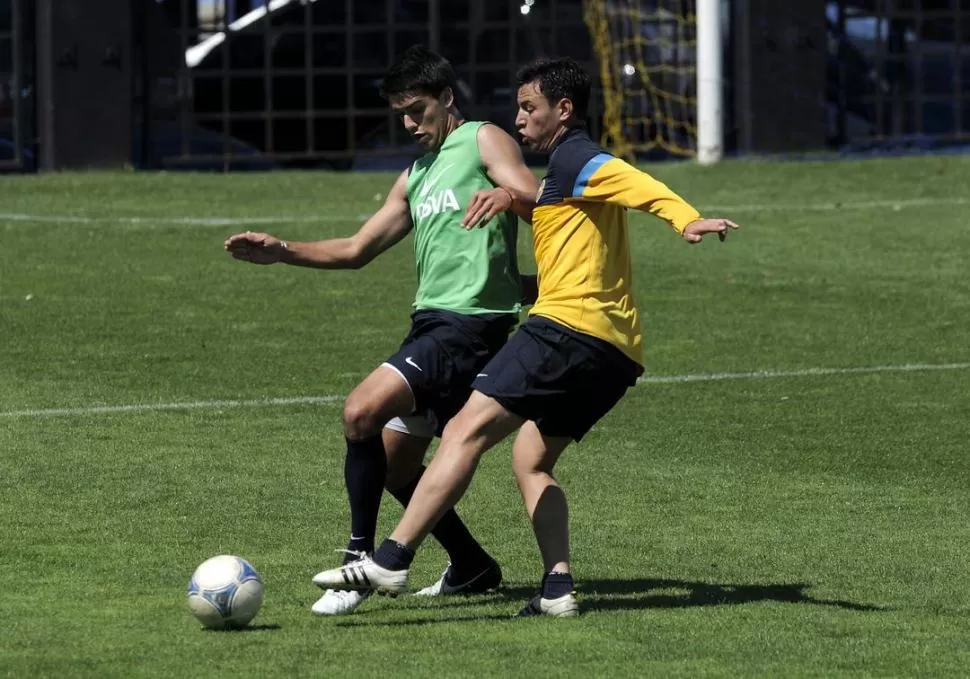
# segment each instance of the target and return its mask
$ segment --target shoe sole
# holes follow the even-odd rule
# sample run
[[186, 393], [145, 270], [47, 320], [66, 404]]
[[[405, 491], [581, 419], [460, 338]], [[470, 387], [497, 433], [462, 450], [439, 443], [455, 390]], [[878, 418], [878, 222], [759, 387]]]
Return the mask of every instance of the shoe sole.
[[370, 595], [370, 592], [364, 592], [360, 601], [355, 605], [353, 607], [333, 612], [315, 610], [311, 605], [311, 614], [322, 617], [332, 617], [348, 615], [357, 610]]

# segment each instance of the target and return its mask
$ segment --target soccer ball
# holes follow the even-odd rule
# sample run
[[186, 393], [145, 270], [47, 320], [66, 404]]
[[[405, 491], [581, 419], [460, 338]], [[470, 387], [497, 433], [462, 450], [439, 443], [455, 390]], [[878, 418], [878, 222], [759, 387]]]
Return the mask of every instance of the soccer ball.
[[259, 573], [245, 559], [230, 555], [219, 555], [204, 561], [194, 572], [188, 586], [188, 604], [193, 615], [208, 629], [238, 629], [244, 627], [254, 618], [261, 606], [263, 598], [263, 584]]

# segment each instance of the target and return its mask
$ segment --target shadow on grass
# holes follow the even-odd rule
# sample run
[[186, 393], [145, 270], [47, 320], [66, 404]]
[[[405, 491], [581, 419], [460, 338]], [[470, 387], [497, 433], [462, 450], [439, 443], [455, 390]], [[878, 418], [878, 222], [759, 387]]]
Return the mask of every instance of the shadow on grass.
[[241, 628], [215, 629], [207, 630], [205, 631], [216, 633], [236, 633], [257, 632], [272, 631], [281, 629], [280, 624], [257, 624], [253, 625], [249, 625]]
[[[825, 606], [860, 612], [873, 612], [890, 610], [886, 607], [838, 599], [824, 599], [811, 596], [807, 591], [811, 586], [807, 583], [752, 585], [712, 583], [671, 579], [644, 579], [590, 580], [579, 582], [577, 588], [582, 612], [625, 610], [665, 609], [739, 605], [762, 602], [773, 602]], [[434, 608], [421, 608], [432, 615], [445, 609], [494, 605], [497, 601], [514, 601], [520, 606], [537, 593], [536, 587], [503, 587], [488, 595], [478, 595], [471, 597], [450, 597]], [[350, 620], [338, 622], [337, 626], [379, 626], [424, 625], [453, 622], [508, 621], [516, 619], [513, 610], [507, 614], [467, 615], [448, 615], [406, 620]]]
[[[884, 607], [844, 600], [815, 598], [807, 592], [811, 585], [804, 583], [785, 583], [760, 585], [742, 584], [725, 584], [669, 579], [645, 579], [589, 580], [578, 582], [577, 589], [583, 610], [614, 610], [703, 607], [712, 606], [737, 605], [760, 602], [779, 602], [827, 606], [856, 611], [884, 611]], [[507, 599], [523, 600], [536, 594], [536, 588], [518, 587], [508, 587], [496, 591], [497, 595]]]
[[[374, 620], [356, 619], [340, 620], [334, 626], [351, 628], [358, 627], [391, 627], [435, 625], [452, 622], [505, 622], [515, 620], [512, 614], [494, 614], [476, 615], [472, 612], [466, 615], [438, 615], [426, 618], [415, 618], [403, 620], [398, 617], [388, 619]], [[429, 613], [434, 614], [435, 609], [426, 609]], [[414, 612], [414, 608], [409, 611]]]

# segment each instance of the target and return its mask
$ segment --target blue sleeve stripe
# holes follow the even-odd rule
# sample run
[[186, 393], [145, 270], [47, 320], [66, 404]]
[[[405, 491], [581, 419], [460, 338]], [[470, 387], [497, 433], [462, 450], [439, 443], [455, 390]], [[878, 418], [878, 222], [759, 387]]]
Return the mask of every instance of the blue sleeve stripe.
[[608, 161], [613, 159], [613, 156], [607, 153], [599, 153], [588, 161], [577, 176], [572, 193], [572, 197], [581, 197], [590, 179], [597, 170]]

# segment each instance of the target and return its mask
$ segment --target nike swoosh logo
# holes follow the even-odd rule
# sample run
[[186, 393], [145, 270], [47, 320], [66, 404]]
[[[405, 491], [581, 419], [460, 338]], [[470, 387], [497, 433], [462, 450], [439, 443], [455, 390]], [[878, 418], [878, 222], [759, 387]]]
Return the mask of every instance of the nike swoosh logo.
[[443, 168], [432, 178], [427, 179], [423, 184], [419, 193], [419, 198], [425, 198], [440, 180], [447, 171], [453, 167], [453, 164], [449, 164]]
[[451, 594], [459, 592], [468, 587], [490, 572], [491, 568], [489, 567], [484, 570], [469, 580], [458, 585], [450, 585], [446, 582], [442, 581], [441, 592], [443, 594]]
[[405, 363], [406, 363], [421, 372], [423, 372], [423, 369], [415, 363], [411, 357], [410, 356], [405, 358]]

